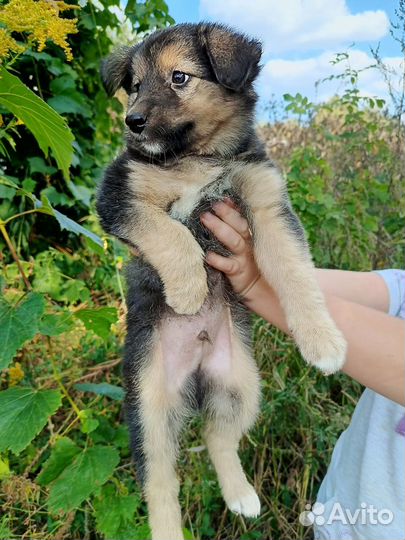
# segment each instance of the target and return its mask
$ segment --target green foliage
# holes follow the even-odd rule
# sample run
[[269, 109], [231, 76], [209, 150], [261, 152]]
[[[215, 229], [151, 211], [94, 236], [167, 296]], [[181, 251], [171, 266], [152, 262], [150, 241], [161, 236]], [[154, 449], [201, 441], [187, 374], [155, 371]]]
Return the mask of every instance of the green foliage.
[[122, 388], [117, 386], [106, 383], [101, 383], [97, 384], [91, 383], [84, 383], [80, 384], [76, 384], [75, 387], [78, 390], [84, 392], [91, 392], [100, 395], [108, 396], [112, 399], [120, 401], [124, 398], [124, 392]]
[[101, 308], [91, 309], [82, 309], [79, 311], [75, 312], [75, 316], [82, 321], [87, 329], [91, 330], [104, 339], [108, 340], [111, 324], [117, 322], [117, 312], [116, 308], [102, 307]]
[[114, 485], [108, 484], [102, 488], [100, 495], [94, 502], [97, 528], [104, 536], [108, 540], [136, 540], [149, 537], [150, 533], [148, 526], [146, 524], [135, 533], [133, 526], [135, 513], [140, 507], [141, 501], [139, 496], [135, 495], [128, 495], [120, 493]]
[[61, 403], [61, 396], [59, 391], [53, 390], [48, 390], [36, 391], [31, 388], [19, 388], [10, 388], [0, 393], [0, 431], [1, 435], [0, 444], [0, 452], [9, 449], [17, 455], [23, 450], [41, 430], [48, 419], [59, 407]]
[[[103, 237], [94, 212], [95, 186], [105, 166], [120, 148], [122, 127], [120, 102], [106, 96], [99, 75], [99, 63], [115, 43], [138, 40], [138, 34], [173, 23], [164, 0], [127, 1], [123, 21], [119, 15], [120, 0], [84, 0], [76, 13], [79, 33], [69, 39], [74, 61], [68, 64], [62, 51], [48, 42], [46, 52], [28, 49], [12, 58], [0, 72], [0, 246], [2, 270], [0, 281], [0, 452], [1, 503], [0, 538], [93, 538], [143, 540], [149, 537], [145, 505], [133, 476], [127, 428], [122, 422], [121, 403], [123, 396], [119, 366], [125, 326], [121, 270], [127, 256], [124, 246]], [[357, 73], [348, 67], [340, 77], [347, 89], [340, 98], [316, 105], [300, 94], [285, 96], [286, 121], [262, 127], [262, 135], [271, 145], [271, 153], [286, 173], [294, 206], [304, 223], [317, 265], [362, 270], [402, 264], [403, 236], [404, 132], [397, 113], [388, 112], [381, 98], [362, 97], [356, 88]], [[195, 419], [186, 431], [180, 455], [181, 504], [185, 511], [185, 537], [204, 540], [210, 538], [310, 538], [312, 532], [299, 526], [298, 517], [306, 501], [313, 501], [337, 435], [345, 428], [361, 388], [343, 375], [326, 379], [304, 364], [291, 342], [260, 319], [254, 319], [255, 354], [263, 375], [262, 415], [241, 448], [242, 459], [260, 493], [264, 511], [258, 519], [247, 522], [226, 512], [207, 452], [201, 448], [201, 419]], [[24, 95], [31, 103], [28, 111], [20, 107]], [[18, 99], [9, 101], [11, 86]]]
[[107, 446], [98, 445], [80, 450], [74, 454], [71, 446], [65, 445], [63, 449], [59, 445], [57, 457], [51, 455], [49, 468], [45, 470], [41, 482], [45, 485], [50, 485], [48, 504], [49, 512], [54, 513], [61, 511], [67, 512], [78, 506], [102, 485], [106, 482], [113, 472], [119, 461], [119, 454], [115, 448]]
[[[137, 41], [139, 33], [173, 23], [163, 0], [129, 1], [122, 10], [120, 0], [85, 0], [76, 11], [78, 34], [70, 36], [64, 51], [73, 53], [73, 62], [67, 62], [64, 52], [48, 40], [45, 50], [34, 50], [34, 40], [26, 33], [11, 33], [19, 51], [0, 67], [0, 246], [2, 270], [0, 281], [0, 424], [0, 477], [3, 483], [0, 492], [5, 517], [0, 522], [0, 538], [14, 538], [24, 534], [40, 536], [46, 540], [68, 536], [82, 538], [88, 529], [88, 518], [98, 534], [108, 538], [145, 538], [149, 533], [139, 491], [132, 482], [126, 487], [122, 480], [132, 478], [118, 467], [123, 460], [126, 469], [130, 460], [128, 433], [119, 416], [123, 391], [119, 384], [119, 338], [123, 333], [123, 290], [120, 272], [127, 251], [115, 242], [102, 239], [94, 210], [95, 187], [103, 169], [119, 149], [122, 138], [122, 105], [106, 95], [99, 74], [100, 62], [118, 42]], [[25, 513], [27, 504], [33, 509], [38, 503], [48, 509], [48, 515], [42, 510]], [[93, 382], [100, 376], [107, 379], [102, 383]], [[74, 17], [71, 12], [61, 17]]]
[[72, 161], [73, 149], [72, 145], [74, 138], [64, 119], [51, 107], [47, 104], [33, 92], [23, 84], [19, 78], [11, 74], [5, 68], [0, 68], [0, 104], [22, 121], [33, 134], [39, 146], [47, 158], [49, 149], [51, 149], [59, 168], [63, 173], [64, 177], [68, 179], [69, 173], [69, 167]]
[[30, 293], [20, 301], [12, 305], [2, 298], [0, 298], [0, 341], [1, 345], [0, 354], [0, 369], [6, 368], [16, 352], [26, 341], [32, 339], [38, 331], [39, 320], [44, 310], [44, 299], [40, 294], [34, 293]]

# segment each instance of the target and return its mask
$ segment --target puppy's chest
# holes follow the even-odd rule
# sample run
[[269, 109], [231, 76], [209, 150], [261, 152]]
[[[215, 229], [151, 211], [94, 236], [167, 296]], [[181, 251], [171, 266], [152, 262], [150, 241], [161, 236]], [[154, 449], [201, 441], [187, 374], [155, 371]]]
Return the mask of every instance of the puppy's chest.
[[129, 179], [134, 196], [138, 199], [166, 210], [173, 219], [185, 222], [197, 207], [204, 201], [213, 201], [222, 198], [225, 192], [229, 191], [231, 187], [231, 171], [225, 164], [200, 160], [186, 159], [176, 166], [168, 168], [140, 165], [133, 166]]
[[201, 206], [201, 211], [208, 210], [213, 202], [223, 198], [225, 194], [230, 192], [232, 187], [231, 180], [231, 176], [222, 169], [208, 184], [202, 185], [194, 184], [185, 186], [180, 196], [171, 204], [169, 212], [171, 217], [180, 221], [186, 222], [196, 208]]

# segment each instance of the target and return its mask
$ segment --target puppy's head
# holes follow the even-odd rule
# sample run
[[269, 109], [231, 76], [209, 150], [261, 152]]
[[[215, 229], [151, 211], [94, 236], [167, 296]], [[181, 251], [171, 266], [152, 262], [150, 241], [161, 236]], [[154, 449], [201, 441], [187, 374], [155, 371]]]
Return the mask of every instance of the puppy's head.
[[261, 51], [260, 43], [235, 32], [223, 25], [203, 24], [182, 24], [156, 32], [139, 44], [119, 49], [102, 63], [102, 77], [107, 91], [112, 95], [122, 87], [128, 95], [126, 118], [128, 146], [147, 156], [166, 157], [193, 154], [230, 156], [243, 146], [251, 132], [256, 95], [252, 84], [258, 74]]

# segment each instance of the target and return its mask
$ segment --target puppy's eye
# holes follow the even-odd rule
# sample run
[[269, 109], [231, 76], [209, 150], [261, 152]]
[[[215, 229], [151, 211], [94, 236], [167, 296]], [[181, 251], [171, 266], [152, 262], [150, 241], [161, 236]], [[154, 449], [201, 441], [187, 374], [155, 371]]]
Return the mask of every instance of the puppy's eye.
[[172, 83], [180, 86], [185, 85], [190, 78], [190, 76], [183, 72], [179, 71], [173, 71], [172, 76]]
[[140, 83], [134, 83], [132, 86], [132, 92], [134, 93], [138, 93], [139, 91]]

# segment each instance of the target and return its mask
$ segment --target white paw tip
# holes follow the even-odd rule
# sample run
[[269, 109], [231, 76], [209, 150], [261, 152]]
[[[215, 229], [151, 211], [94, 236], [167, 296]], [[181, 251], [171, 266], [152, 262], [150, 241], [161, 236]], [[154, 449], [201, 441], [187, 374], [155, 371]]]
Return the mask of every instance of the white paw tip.
[[340, 370], [343, 366], [345, 362], [345, 355], [340, 356], [330, 357], [324, 357], [319, 360], [315, 363], [315, 366], [322, 371], [325, 375], [329, 375], [334, 373]]
[[255, 517], [259, 516], [261, 507], [259, 499], [257, 495], [253, 490], [253, 492], [239, 498], [231, 502], [228, 506], [233, 513], [242, 515], [245, 517]]

